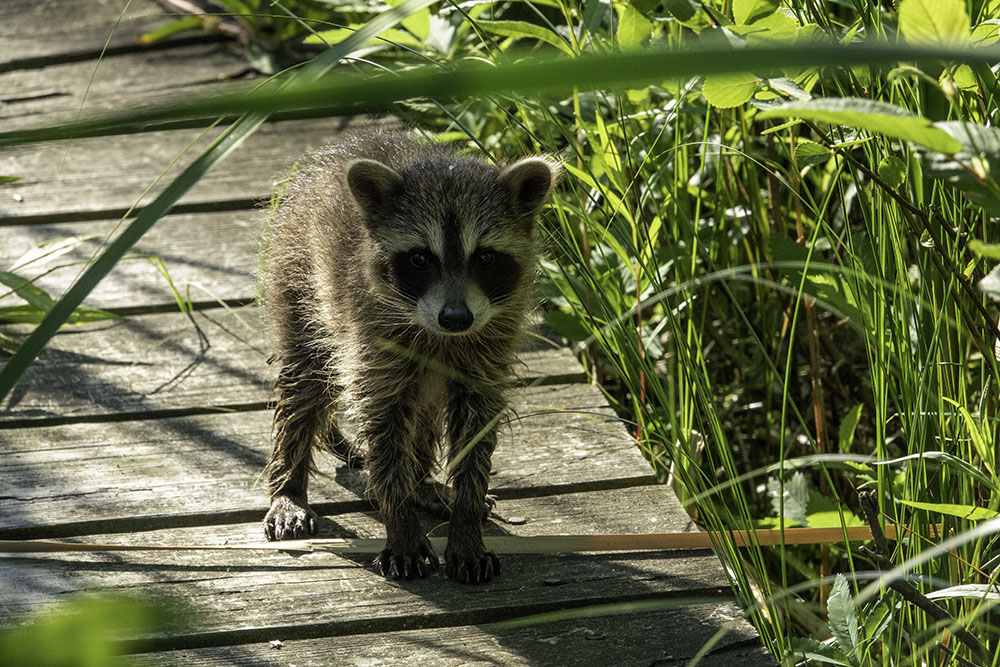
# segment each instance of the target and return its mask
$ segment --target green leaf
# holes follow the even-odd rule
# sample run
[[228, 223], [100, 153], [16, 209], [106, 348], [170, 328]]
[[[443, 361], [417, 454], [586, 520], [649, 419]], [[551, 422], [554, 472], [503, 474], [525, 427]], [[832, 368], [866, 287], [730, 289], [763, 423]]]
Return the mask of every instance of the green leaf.
[[842, 453], [849, 453], [851, 449], [856, 429], [860, 419], [863, 407], [863, 404], [856, 404], [842, 420], [839, 429], [839, 448]]
[[939, 78], [939, 82], [944, 88], [948, 82], [953, 82], [955, 87], [962, 91], [968, 92], [977, 91], [979, 88], [979, 83], [971, 67], [967, 65], [961, 65], [953, 70], [944, 70]]
[[0, 322], [12, 323], [37, 324], [43, 320], [47, 311], [28, 304], [19, 304], [19, 305], [0, 307]]
[[534, 39], [552, 45], [568, 55], [574, 55], [572, 50], [562, 37], [547, 28], [527, 22], [506, 20], [495, 21], [479, 20], [475, 24], [480, 28], [492, 33], [508, 37]]
[[119, 664], [125, 647], [120, 637], [149, 634], [164, 626], [182, 624], [183, 614], [182, 609], [171, 609], [162, 603], [116, 595], [105, 594], [87, 597], [78, 596], [58, 604], [46, 607], [46, 613], [38, 615], [29, 622], [20, 618], [0, 632], [0, 665], [73, 665], [77, 667]]
[[[996, 260], [1000, 260], [1000, 244], [986, 244], [978, 240], [971, 240], [968, 244], [968, 249], [975, 255], [989, 259]], [[981, 281], [980, 288], [987, 292], [983, 287]], [[998, 290], [993, 291], [1000, 291], [1000, 285], [998, 285]]]
[[748, 24], [758, 19], [775, 12], [780, 4], [780, 0], [733, 0], [733, 16], [735, 24]]
[[1000, 516], [1000, 512], [976, 506], [941, 503], [934, 503], [922, 502], [899, 499], [896, 502], [918, 509], [947, 515], [971, 521], [979, 521], [992, 519]]
[[854, 652], [858, 644], [859, 636], [859, 629], [855, 609], [855, 605], [848, 581], [842, 574], [838, 574], [832, 587], [827, 607], [830, 629], [839, 647], [849, 656]]
[[751, 73], [738, 73], [734, 74], [706, 76], [702, 91], [708, 103], [718, 108], [732, 108], [743, 104], [748, 101], [755, 91], [757, 84], [757, 78]]
[[771, 497], [771, 502], [773, 515], [780, 518], [783, 516], [786, 523], [793, 522], [803, 526], [808, 526], [807, 516], [810, 494], [812, 490], [808, 480], [801, 471], [796, 471], [786, 479], [783, 488], [778, 478], [773, 477], [768, 480], [767, 487], [768, 493]]
[[987, 46], [995, 43], [1000, 40], [1000, 19], [989, 19], [979, 24], [973, 29], [971, 39], [974, 46]]
[[908, 43], [950, 46], [961, 46], [969, 43], [970, 35], [970, 21], [965, 9], [965, 0], [903, 0], [899, 6], [899, 28]]
[[793, 102], [762, 112], [757, 118], [800, 118], [860, 128], [871, 132], [912, 142], [941, 153], [953, 154], [961, 150], [962, 144], [944, 129], [926, 119], [893, 105], [859, 98], [821, 98], [803, 102]]
[[616, 36], [620, 48], [628, 50], [634, 50], [641, 46], [651, 35], [653, 24], [631, 4], [619, 4], [618, 9], [618, 25]]
[[4, 185], [15, 182], [21, 180], [21, 177], [13, 176], [0, 176], [0, 185]]
[[556, 333], [573, 341], [583, 341], [589, 338], [591, 333], [578, 317], [562, 310], [549, 310], [544, 313], [543, 319], [546, 325]]
[[699, 2], [692, 0], [664, 0], [663, 4], [666, 10], [672, 17], [683, 25], [693, 30], [696, 34], [707, 28], [711, 27], [712, 23], [711, 19], [704, 10]]
[[879, 163], [877, 169], [879, 177], [891, 187], [897, 188], [903, 184], [905, 180], [907, 170], [907, 166], [905, 161], [895, 156], [885, 156]]
[[[424, 42], [405, 31], [397, 29], [386, 29], [376, 36], [369, 40], [368, 44], [389, 46], [393, 44], [399, 44], [420, 49], [424, 48]], [[319, 32], [307, 37], [303, 42], [309, 44], [328, 44], [335, 45], [354, 34], [356, 30], [342, 28], [333, 30]]]
[[1000, 193], [994, 175], [1000, 172], [1000, 129], [962, 121], [935, 122], [935, 127], [955, 138], [961, 147], [952, 157], [935, 153], [921, 154], [922, 162], [926, 174], [946, 181], [960, 189], [965, 197], [994, 216], [1000, 216]]
[[796, 656], [801, 656], [812, 663], [816, 663], [836, 665], [840, 667], [852, 667], [843, 654], [834, 647], [810, 638], [800, 637], [790, 637], [790, 647]]
[[824, 163], [832, 157], [833, 153], [823, 145], [817, 142], [805, 139], [801, 139], [796, 142], [794, 151], [795, 161], [799, 168], [814, 164]]
[[[426, 7], [410, 14], [400, 21], [400, 25], [414, 35], [422, 42], [426, 40], [430, 32], [430, 9]], [[389, 7], [396, 7], [402, 5], [405, 0], [386, 0]]]

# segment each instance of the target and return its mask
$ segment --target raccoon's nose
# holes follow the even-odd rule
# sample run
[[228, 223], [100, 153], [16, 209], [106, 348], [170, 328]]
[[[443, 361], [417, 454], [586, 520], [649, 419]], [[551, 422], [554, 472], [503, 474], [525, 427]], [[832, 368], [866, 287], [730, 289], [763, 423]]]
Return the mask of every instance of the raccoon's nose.
[[439, 325], [446, 330], [456, 332], [465, 330], [469, 328], [474, 320], [473, 315], [466, 305], [463, 303], [457, 305], [451, 304], [447, 304], [443, 307], [438, 316]]

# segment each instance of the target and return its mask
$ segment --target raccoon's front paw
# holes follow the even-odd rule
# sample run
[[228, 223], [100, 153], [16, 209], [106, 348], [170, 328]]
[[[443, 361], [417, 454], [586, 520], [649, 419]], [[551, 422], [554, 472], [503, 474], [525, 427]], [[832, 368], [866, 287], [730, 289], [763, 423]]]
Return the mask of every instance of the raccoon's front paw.
[[482, 544], [469, 543], [453, 548], [451, 539], [446, 550], [446, 574], [451, 578], [461, 583], [479, 584], [491, 581], [493, 577], [500, 574], [501, 570], [500, 558], [493, 552], [486, 551]]
[[317, 529], [318, 515], [304, 502], [288, 496], [277, 496], [273, 500], [270, 508], [264, 519], [264, 529], [268, 540], [273, 541], [305, 538], [315, 533]]
[[377, 556], [373, 562], [374, 567], [381, 575], [395, 579], [404, 578], [410, 580], [417, 576], [424, 578], [432, 571], [437, 571], [439, 567], [439, 559], [426, 537], [421, 536], [408, 545], [389, 545]]

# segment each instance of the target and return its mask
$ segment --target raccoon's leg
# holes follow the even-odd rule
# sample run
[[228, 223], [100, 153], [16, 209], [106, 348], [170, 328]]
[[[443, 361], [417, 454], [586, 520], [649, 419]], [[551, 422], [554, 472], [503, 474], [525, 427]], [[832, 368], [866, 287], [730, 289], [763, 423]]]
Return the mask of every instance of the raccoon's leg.
[[328, 428], [331, 409], [331, 399], [319, 371], [319, 362], [314, 356], [299, 352], [300, 356], [285, 364], [280, 371], [275, 390], [277, 398], [272, 427], [272, 451], [264, 473], [267, 478], [271, 501], [271, 506], [264, 520], [265, 533], [269, 540], [279, 540], [303, 538], [316, 532], [318, 515], [307, 505], [307, 481], [312, 467], [313, 449], [317, 436]]
[[433, 439], [419, 429], [420, 420], [415, 418], [410, 392], [405, 388], [391, 396], [367, 397], [358, 413], [358, 438], [369, 445], [365, 465], [368, 470], [368, 485], [374, 496], [385, 524], [386, 538], [385, 548], [374, 560], [375, 569], [385, 577], [412, 579], [416, 576], [426, 577], [429, 572], [438, 568], [438, 559], [417, 517], [414, 493], [424, 476], [426, 458], [433, 455], [424, 451], [428, 443], [433, 444]]
[[500, 572], [500, 561], [496, 554], [486, 551], [482, 538], [481, 523], [484, 517], [484, 500], [487, 496], [491, 459], [496, 443], [496, 424], [498, 416], [506, 410], [506, 403], [499, 390], [487, 387], [473, 389], [461, 383], [450, 383], [447, 421], [449, 440], [449, 475], [454, 491], [454, 497], [445, 555], [447, 575], [462, 583], [476, 583], [487, 582]]
[[418, 508], [437, 517], [447, 520], [450, 516], [454, 494], [451, 488], [433, 479], [434, 470], [437, 464], [436, 457], [436, 444], [439, 438], [440, 426], [439, 411], [429, 408], [419, 422], [415, 434], [418, 443], [416, 460], [421, 480], [414, 493], [414, 501]]
[[[364, 468], [364, 455], [340, 430], [337, 421], [336, 411], [331, 409], [323, 431], [319, 438], [319, 443], [350, 468], [357, 469]], [[335, 387], [330, 394], [330, 402], [331, 406], [335, 403], [337, 398], [342, 392], [341, 388]]]

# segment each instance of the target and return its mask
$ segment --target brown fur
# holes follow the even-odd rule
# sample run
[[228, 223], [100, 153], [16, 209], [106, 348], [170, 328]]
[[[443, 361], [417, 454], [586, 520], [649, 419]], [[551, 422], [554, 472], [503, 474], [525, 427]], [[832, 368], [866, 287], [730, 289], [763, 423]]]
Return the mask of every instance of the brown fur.
[[[489, 581], [499, 570], [499, 559], [484, 549], [480, 531], [497, 423], [508, 407], [504, 395], [530, 305], [536, 261], [533, 221], [558, 175], [558, 166], [539, 158], [527, 158], [504, 170], [420, 141], [408, 133], [378, 130], [346, 137], [341, 143], [316, 152], [291, 182], [274, 218], [266, 255], [264, 296], [270, 319], [274, 357], [279, 365], [271, 456], [265, 470], [273, 503], [264, 523], [268, 539], [301, 538], [316, 531], [316, 516], [307, 505], [307, 484], [314, 446], [325, 446], [351, 465], [364, 460], [371, 492], [387, 525], [387, 546], [374, 563], [382, 574], [395, 577], [424, 576], [439, 563], [414, 512], [420, 485], [435, 469], [437, 442], [446, 442], [452, 491], [446, 572], [461, 582]], [[393, 272], [393, 258], [427, 244], [450, 242], [458, 229], [462, 238], [501, 247], [521, 268], [516, 284], [503, 299], [486, 301], [476, 289], [449, 273], [434, 288], [479, 298], [475, 327], [461, 334], [440, 331], [403, 291]], [[343, 436], [333, 419], [338, 402], [357, 426], [358, 449]], [[438, 305], [430, 295], [421, 301], [425, 310]]]

